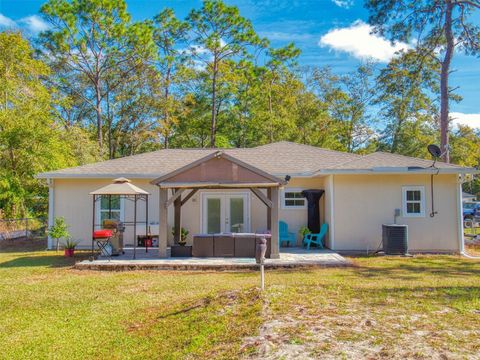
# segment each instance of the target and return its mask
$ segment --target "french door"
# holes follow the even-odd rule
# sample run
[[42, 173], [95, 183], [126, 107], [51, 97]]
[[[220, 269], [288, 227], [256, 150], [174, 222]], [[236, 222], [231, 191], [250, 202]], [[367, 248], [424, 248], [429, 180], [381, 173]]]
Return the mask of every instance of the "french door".
[[250, 231], [249, 193], [202, 193], [202, 213], [201, 217], [202, 229], [202, 233], [224, 233], [233, 232], [238, 233]]

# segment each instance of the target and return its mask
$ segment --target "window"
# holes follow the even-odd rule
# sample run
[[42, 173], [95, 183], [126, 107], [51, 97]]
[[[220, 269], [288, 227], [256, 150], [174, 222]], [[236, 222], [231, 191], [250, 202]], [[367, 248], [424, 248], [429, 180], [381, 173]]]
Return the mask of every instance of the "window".
[[410, 186], [408, 187], [403, 187], [403, 217], [425, 217], [425, 191], [423, 186]]
[[[100, 202], [99, 217], [100, 215], [99, 221], [99, 225], [103, 224], [103, 220], [108, 219], [123, 220], [123, 200], [117, 195], [112, 195], [110, 200], [109, 196], [102, 196], [99, 202]], [[110, 213], [110, 208], [109, 204], [111, 200], [111, 216]]]
[[289, 209], [301, 209], [306, 208], [306, 204], [307, 204], [306, 198], [303, 197], [301, 193], [303, 189], [291, 189], [287, 188], [283, 190], [282, 203], [282, 208]]

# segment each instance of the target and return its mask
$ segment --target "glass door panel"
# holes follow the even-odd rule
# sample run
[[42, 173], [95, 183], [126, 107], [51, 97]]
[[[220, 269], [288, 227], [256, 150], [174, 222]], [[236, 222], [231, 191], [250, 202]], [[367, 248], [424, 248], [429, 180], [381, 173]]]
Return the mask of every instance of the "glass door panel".
[[216, 198], [208, 197], [207, 200], [207, 233], [220, 233], [222, 226], [221, 202], [221, 198]]
[[243, 197], [232, 197], [234, 196], [228, 198], [229, 202], [229, 216], [226, 220], [227, 229], [231, 232], [240, 233], [245, 231], [245, 206]]

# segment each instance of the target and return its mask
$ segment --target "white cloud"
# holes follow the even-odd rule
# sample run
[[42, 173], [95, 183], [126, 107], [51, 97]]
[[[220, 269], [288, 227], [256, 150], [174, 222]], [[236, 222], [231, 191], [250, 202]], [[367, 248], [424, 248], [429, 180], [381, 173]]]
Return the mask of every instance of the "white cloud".
[[209, 54], [209, 50], [201, 45], [197, 45], [196, 44], [192, 45], [188, 48], [180, 49], [179, 51], [184, 54], [189, 55], [193, 54], [194, 55], [202, 55]]
[[261, 37], [266, 37], [267, 39], [277, 41], [289, 41], [300, 42], [304, 41], [311, 40], [312, 36], [312, 35], [309, 34], [285, 32], [277, 31], [263, 31], [265, 32], [260, 32]]
[[354, 2], [353, 0], [331, 0], [334, 4], [338, 6], [343, 8], [348, 9], [352, 6], [353, 6]]
[[48, 30], [49, 27], [47, 23], [40, 18], [40, 17], [36, 15], [33, 15], [26, 17], [19, 20], [18, 23], [19, 23], [27, 27], [28, 30], [33, 33], [37, 33], [43, 31]]
[[343, 28], [333, 29], [328, 32], [320, 38], [319, 45], [323, 47], [328, 47], [334, 50], [348, 53], [357, 58], [362, 59], [370, 59], [382, 62], [388, 62], [394, 56], [397, 51], [408, 49], [410, 46], [404, 43], [397, 43], [393, 45], [386, 39], [372, 33], [372, 27], [361, 20], [358, 20], [348, 27]]
[[22, 29], [33, 34], [35, 34], [39, 32], [44, 31], [48, 29], [48, 24], [44, 21], [39, 16], [35, 15], [28, 16], [17, 20], [16, 21], [7, 17], [0, 13], [0, 28], [5, 28]]
[[451, 120], [452, 118], [452, 123], [455, 125], [467, 125], [472, 128], [475, 128], [480, 129], [480, 113], [474, 114], [468, 114], [456, 112], [451, 112], [450, 115]]
[[0, 13], [0, 27], [3, 28], [13, 28], [17, 26], [14, 20], [11, 19], [7, 17]]

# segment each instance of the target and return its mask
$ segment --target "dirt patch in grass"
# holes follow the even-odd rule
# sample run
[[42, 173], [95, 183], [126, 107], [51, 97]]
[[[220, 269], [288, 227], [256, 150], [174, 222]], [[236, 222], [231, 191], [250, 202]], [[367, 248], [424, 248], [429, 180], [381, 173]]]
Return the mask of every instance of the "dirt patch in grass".
[[357, 268], [339, 271], [333, 269], [316, 272], [316, 276], [292, 274], [287, 284], [277, 284], [270, 287], [263, 315], [266, 319], [256, 336], [245, 339], [244, 346], [253, 346], [257, 349], [247, 358], [256, 359], [448, 359], [478, 358], [480, 347], [480, 281], [478, 274], [480, 263], [450, 256], [421, 256], [410, 259], [404, 258], [356, 258]]
[[457, 336], [475, 341], [480, 335], [478, 330], [472, 329], [461, 331], [457, 329], [447, 329], [437, 330], [426, 316], [418, 315], [399, 316], [395, 314], [365, 313], [360, 309], [353, 309], [346, 314], [342, 314], [330, 310], [328, 314], [315, 316], [287, 316], [271, 319], [262, 325], [259, 336], [248, 340], [258, 347], [258, 351], [250, 358], [263, 359], [342, 359], [439, 359], [474, 358], [477, 350], [477, 346], [466, 347], [462, 349], [455, 346]]

